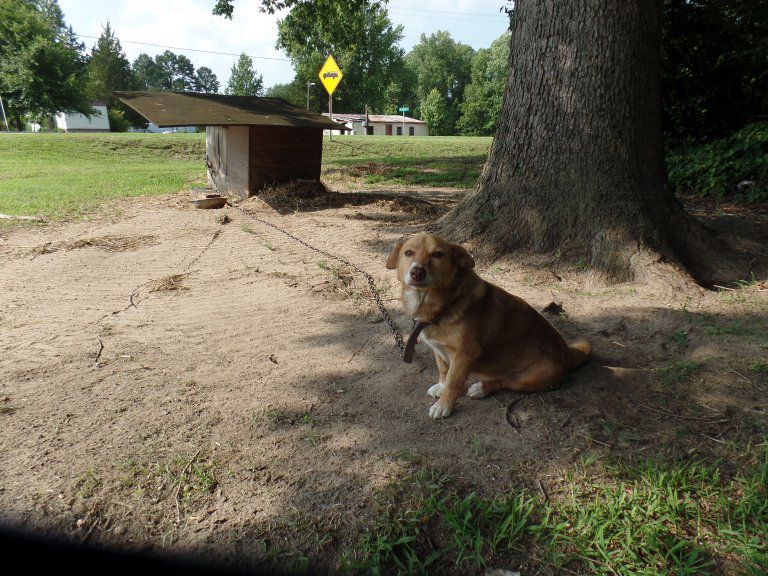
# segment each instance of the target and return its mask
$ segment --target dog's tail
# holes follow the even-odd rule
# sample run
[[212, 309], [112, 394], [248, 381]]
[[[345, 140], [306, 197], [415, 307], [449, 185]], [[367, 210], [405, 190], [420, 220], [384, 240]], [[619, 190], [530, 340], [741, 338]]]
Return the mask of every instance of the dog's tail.
[[571, 368], [575, 368], [585, 362], [591, 352], [591, 345], [585, 340], [579, 340], [569, 343], [569, 347], [571, 355]]

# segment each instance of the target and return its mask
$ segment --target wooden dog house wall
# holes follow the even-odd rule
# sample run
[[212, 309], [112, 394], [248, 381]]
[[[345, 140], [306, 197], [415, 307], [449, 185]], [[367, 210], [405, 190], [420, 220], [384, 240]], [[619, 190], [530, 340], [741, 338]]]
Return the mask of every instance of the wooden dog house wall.
[[147, 119], [159, 126], [206, 126], [206, 155], [209, 168], [207, 181], [221, 192], [246, 197], [253, 195], [266, 186], [298, 180], [319, 180], [322, 156], [322, 137], [324, 129], [343, 130], [348, 128], [319, 114], [308, 112], [281, 99], [177, 92], [115, 92], [117, 96]]
[[208, 176], [209, 185], [246, 198], [269, 185], [298, 180], [320, 180], [323, 129], [251, 125], [247, 126], [206, 126], [206, 153], [209, 165]]

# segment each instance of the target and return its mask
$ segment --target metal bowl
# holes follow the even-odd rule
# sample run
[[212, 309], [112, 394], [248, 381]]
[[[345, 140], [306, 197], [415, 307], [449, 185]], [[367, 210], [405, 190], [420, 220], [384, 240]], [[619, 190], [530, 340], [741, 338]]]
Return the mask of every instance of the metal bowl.
[[217, 195], [208, 195], [204, 198], [201, 198], [190, 201], [198, 208], [203, 209], [218, 209], [223, 207], [227, 203], [227, 198], [223, 196]]

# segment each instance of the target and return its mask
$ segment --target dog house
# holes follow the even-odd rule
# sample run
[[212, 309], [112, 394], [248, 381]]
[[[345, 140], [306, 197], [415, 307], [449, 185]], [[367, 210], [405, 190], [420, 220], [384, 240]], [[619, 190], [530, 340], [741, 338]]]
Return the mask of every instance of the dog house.
[[208, 169], [208, 182], [222, 192], [249, 198], [266, 186], [300, 180], [320, 180], [323, 129], [339, 130], [346, 128], [322, 115], [304, 110], [281, 99], [183, 92], [159, 92], [138, 91], [114, 93], [125, 103], [157, 126], [206, 126], [206, 158]]

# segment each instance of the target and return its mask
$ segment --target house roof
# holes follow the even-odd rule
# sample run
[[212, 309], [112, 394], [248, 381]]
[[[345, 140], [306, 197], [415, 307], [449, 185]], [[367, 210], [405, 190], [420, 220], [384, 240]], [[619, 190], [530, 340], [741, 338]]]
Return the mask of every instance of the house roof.
[[[375, 123], [403, 123], [403, 121], [408, 124], [426, 124], [426, 122], [406, 116], [398, 115], [385, 115], [369, 114], [368, 117], [370, 122]], [[365, 120], [365, 113], [341, 114], [334, 113], [333, 116], [334, 120], [338, 122], [361, 122]], [[327, 117], [327, 113], [322, 114]]]
[[173, 126], [212, 125], [253, 125], [314, 128], [327, 129], [345, 129], [323, 116], [303, 109], [278, 98], [266, 98], [251, 96], [235, 96], [182, 92], [123, 91], [114, 93], [120, 100], [138, 112], [148, 120], [160, 127]]

